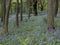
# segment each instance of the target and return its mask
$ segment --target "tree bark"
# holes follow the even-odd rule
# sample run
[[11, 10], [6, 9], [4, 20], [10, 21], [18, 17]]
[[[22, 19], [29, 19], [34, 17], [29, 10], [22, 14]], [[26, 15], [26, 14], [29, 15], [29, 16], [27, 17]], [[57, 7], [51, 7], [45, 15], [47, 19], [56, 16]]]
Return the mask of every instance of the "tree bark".
[[23, 21], [23, 15], [22, 17], [23, 9], [23, 1], [21, 0], [21, 7], [20, 11], [21, 21]]
[[54, 11], [55, 11], [54, 7], [55, 3], [54, 5], [54, 0], [48, 0], [48, 29], [54, 29], [54, 15], [55, 15]]
[[7, 6], [5, 18], [5, 22], [4, 33], [7, 37], [8, 34], [8, 23], [9, 13], [11, 5], [11, 0], [8, 0], [8, 5]]
[[3, 22], [3, 26], [5, 24], [5, 20], [6, 8], [6, 0], [3, 0], [2, 7], [2, 16], [1, 21]]
[[34, 15], [37, 16], [37, 0], [33, 0], [34, 4], [33, 5], [34, 11]]
[[16, 3], [16, 26], [19, 27], [19, 17], [18, 19], [19, 13], [19, 0], [17, 0]]

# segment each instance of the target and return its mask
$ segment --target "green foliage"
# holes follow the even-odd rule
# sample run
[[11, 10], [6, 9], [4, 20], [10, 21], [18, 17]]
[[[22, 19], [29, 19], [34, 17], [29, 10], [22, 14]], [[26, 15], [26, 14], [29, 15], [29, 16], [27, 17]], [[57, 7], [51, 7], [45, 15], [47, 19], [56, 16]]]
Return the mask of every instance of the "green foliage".
[[46, 17], [43, 18], [43, 19], [46, 24], [47, 24], [48, 21]]
[[[49, 32], [47, 29], [47, 24], [46, 26], [47, 22], [47, 16], [41, 15], [42, 16], [38, 15], [40, 16], [31, 16], [30, 20], [26, 19], [26, 18], [25, 16], [23, 21], [19, 23], [19, 27], [18, 28], [14, 27], [16, 26], [15, 22], [15, 18], [13, 18], [9, 19], [9, 33], [8, 38], [7, 36], [4, 40], [1, 36], [2, 36], [2, 31], [3, 33], [2, 28], [1, 26], [0, 28], [0, 44], [3, 45], [60, 45], [60, 41], [59, 43], [60, 37], [59, 38], [60, 34], [60, 30], [57, 30], [53, 32]], [[56, 17], [55, 22], [55, 26], [60, 26], [60, 22]], [[24, 16], [24, 15], [23, 14], [23, 16]], [[1, 24], [1, 23], [0, 22], [0, 24]]]
[[60, 43], [55, 44], [58, 45], [60, 45]]
[[[16, 2], [16, 0], [12, 0], [12, 2]], [[26, 0], [23, 0], [23, 2], [26, 2]], [[20, 3], [20, 0], [19, 1]]]
[[0, 41], [0, 45], [3, 45], [2, 41], [1, 43]]
[[24, 40], [22, 36], [22, 38], [20, 37], [16, 38], [18, 39], [19, 44], [24, 45], [28, 45], [31, 39], [30, 37], [26, 37]]
[[0, 45], [4, 45], [2, 44], [0, 44]]
[[60, 27], [60, 21], [59, 20], [55, 20], [54, 24], [56, 27]]

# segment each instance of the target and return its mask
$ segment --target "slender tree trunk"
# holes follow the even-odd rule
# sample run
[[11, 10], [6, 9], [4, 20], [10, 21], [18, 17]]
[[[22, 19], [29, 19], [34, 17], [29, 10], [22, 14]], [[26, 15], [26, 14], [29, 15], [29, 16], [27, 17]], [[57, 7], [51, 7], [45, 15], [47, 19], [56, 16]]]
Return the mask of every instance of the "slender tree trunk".
[[19, 0], [17, 0], [16, 3], [16, 26], [19, 27], [19, 21], [18, 17], [19, 13]]
[[37, 0], [33, 0], [34, 4], [33, 3], [34, 11], [34, 15], [37, 16]]
[[54, 29], [55, 28], [54, 25], [54, 14], [55, 16], [54, 10], [55, 12], [54, 5], [54, 0], [48, 0], [48, 29]]
[[28, 17], [30, 20], [31, 13], [31, 9], [32, 3], [31, 5], [31, 0], [28, 0]]
[[8, 5], [7, 6], [5, 18], [5, 22], [4, 33], [7, 37], [8, 34], [8, 23], [9, 13], [11, 5], [11, 0], [8, 0]]
[[23, 1], [21, 0], [21, 9], [20, 10], [21, 14], [20, 12], [21, 20], [22, 22], [23, 20], [23, 15], [22, 17], [23, 9]]
[[[1, 20], [3, 23], [3, 25], [5, 24], [5, 20], [6, 8], [6, 0], [3, 0], [2, 7], [2, 16]], [[3, 26], [3, 27], [4, 27], [5, 26]]]

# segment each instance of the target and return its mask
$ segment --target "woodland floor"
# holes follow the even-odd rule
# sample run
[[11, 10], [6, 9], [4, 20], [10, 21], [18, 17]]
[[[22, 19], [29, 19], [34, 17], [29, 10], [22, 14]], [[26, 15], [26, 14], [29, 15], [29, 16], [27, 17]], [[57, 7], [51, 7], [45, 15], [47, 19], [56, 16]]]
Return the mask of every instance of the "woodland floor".
[[[19, 22], [19, 27], [18, 28], [16, 28], [16, 24], [15, 24], [15, 14], [10, 15], [10, 17], [9, 17], [9, 34], [8, 37], [4, 38], [2, 35], [3, 35], [2, 23], [0, 22], [1, 24], [0, 24], [0, 45], [60, 45], [60, 13], [58, 13], [57, 17], [55, 17], [55, 22], [54, 23], [56, 28], [54, 31], [54, 32], [50, 32], [47, 30], [47, 13], [46, 12], [43, 12], [43, 13], [39, 13], [38, 16], [31, 16], [29, 20], [27, 14], [23, 14], [23, 17], [24, 18], [22, 22]], [[32, 14], [33, 15], [33, 14]], [[19, 17], [20, 17], [20, 16]], [[20, 19], [20, 18], [19, 19]]]

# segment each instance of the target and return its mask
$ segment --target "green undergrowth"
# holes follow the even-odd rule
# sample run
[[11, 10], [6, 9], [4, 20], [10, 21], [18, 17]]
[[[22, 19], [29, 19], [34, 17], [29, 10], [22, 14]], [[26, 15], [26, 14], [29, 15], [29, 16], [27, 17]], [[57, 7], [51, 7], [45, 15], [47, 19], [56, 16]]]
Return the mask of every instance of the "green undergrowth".
[[[19, 26], [17, 29], [16, 26], [15, 19], [10, 20], [9, 23], [9, 33], [8, 37], [4, 38], [1, 37], [2, 33], [1, 35], [2, 31], [2, 28], [0, 28], [0, 33], [1, 31], [0, 36], [0, 45], [60, 45], [60, 30], [56, 30], [53, 32], [49, 32], [47, 29], [47, 16], [43, 16], [45, 15], [41, 16], [33, 16], [29, 19], [25, 17], [22, 23], [21, 21], [19, 24]], [[55, 22], [55, 26], [60, 26], [59, 24], [60, 22], [56, 17]]]

